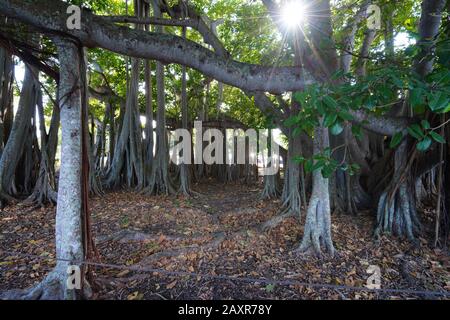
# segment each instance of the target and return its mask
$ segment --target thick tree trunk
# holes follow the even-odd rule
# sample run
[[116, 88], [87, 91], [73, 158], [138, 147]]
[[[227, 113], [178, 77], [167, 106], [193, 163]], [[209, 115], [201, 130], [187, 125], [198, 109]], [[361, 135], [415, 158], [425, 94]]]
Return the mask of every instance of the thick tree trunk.
[[420, 229], [420, 225], [416, 211], [415, 186], [415, 182], [411, 176], [410, 171], [410, 162], [408, 150], [410, 150], [406, 139], [398, 148], [395, 152], [394, 164], [395, 162], [393, 179], [385, 191], [380, 196], [377, 214], [377, 222], [375, 232], [377, 239], [382, 233], [391, 234], [401, 237], [405, 236], [411, 241], [415, 240], [415, 235]]
[[71, 42], [55, 37], [55, 42], [58, 48], [60, 63], [60, 81], [59, 85], [62, 132], [61, 163], [56, 220], [56, 254], [57, 262], [55, 267], [38, 286], [25, 293], [6, 296], [6, 298], [39, 299], [45, 300], [62, 299], [74, 299], [78, 296], [75, 291], [67, 289], [68, 266], [77, 265], [84, 259], [84, 253], [82, 237], [82, 208], [81, 181], [82, 159], [81, 141], [83, 132], [81, 122], [82, 116], [81, 112], [82, 96], [82, 90], [80, 66], [81, 51]]
[[[319, 256], [325, 251], [333, 257], [335, 251], [332, 240], [331, 231], [331, 218], [329, 192], [329, 182], [327, 178], [324, 178], [320, 170], [313, 171], [313, 187], [307, 211], [305, 227], [302, 241], [298, 250], [301, 252], [307, 252], [311, 250]], [[328, 129], [321, 126], [317, 126], [314, 131], [314, 137], [313, 144], [314, 154], [322, 153], [329, 145]]]

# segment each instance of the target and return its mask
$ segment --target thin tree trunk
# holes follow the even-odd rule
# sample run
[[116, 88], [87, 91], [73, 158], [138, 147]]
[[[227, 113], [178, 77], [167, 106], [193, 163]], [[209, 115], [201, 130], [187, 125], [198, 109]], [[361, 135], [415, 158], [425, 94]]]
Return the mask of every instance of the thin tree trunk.
[[60, 115], [59, 106], [55, 105], [53, 111], [50, 125], [49, 134], [46, 134], [44, 112], [42, 102], [42, 98], [38, 102], [38, 112], [40, 123], [41, 149], [41, 159], [39, 169], [38, 177], [32, 193], [25, 202], [41, 206], [47, 203], [51, 203], [55, 204], [57, 201], [57, 197], [54, 165], [57, 145], [57, 138], [59, 127]]
[[[125, 182], [128, 187], [136, 186], [138, 190], [142, 189], [144, 185], [144, 166], [142, 144], [142, 130], [140, 122], [138, 100], [140, 68], [141, 60], [134, 57], [131, 61], [131, 75], [127, 92], [125, 111], [122, 121], [122, 125], [117, 143], [115, 147], [115, 152], [113, 157], [112, 164], [106, 176], [106, 180], [105, 185], [110, 188], [116, 188], [120, 186]], [[135, 14], [140, 18], [142, 13], [139, 1], [135, 1]], [[136, 29], [141, 29], [141, 26], [136, 25]]]
[[31, 119], [33, 112], [36, 108], [39, 86], [37, 79], [38, 74], [36, 70], [26, 64], [25, 70], [25, 74], [19, 103], [12, 129], [0, 160], [0, 199], [3, 201], [14, 201], [11, 196], [14, 191], [14, 176], [19, 160], [21, 157], [24, 149], [25, 141], [31, 125]]
[[5, 145], [8, 139], [10, 130], [11, 128], [13, 112], [12, 113], [13, 99], [13, 92], [14, 70], [14, 65], [12, 55], [4, 49], [0, 47], [0, 158], [1, 156]]
[[[276, 174], [268, 175], [264, 175], [264, 188], [261, 195], [261, 199], [269, 199], [278, 198], [280, 194], [278, 180], [278, 171]], [[267, 167], [271, 167], [274, 162], [272, 152], [272, 129], [268, 129], [268, 152]]]
[[[182, 66], [182, 77], [181, 100], [182, 125], [182, 129], [188, 130], [188, 112], [187, 89], [186, 66]], [[189, 164], [183, 162], [180, 166], [180, 183], [179, 192], [186, 196], [190, 196], [190, 179], [191, 181], [190, 173]], [[183, 27], [182, 32], [182, 37], [186, 40], [186, 27]]]
[[[157, 100], [157, 117], [156, 140], [156, 152], [149, 180], [149, 184], [144, 191], [150, 194], [170, 194], [175, 192], [171, 182], [168, 168], [169, 156], [167, 137], [166, 124], [165, 101], [164, 69], [164, 65], [157, 60], [156, 65]], [[153, 3], [154, 16], [157, 18], [161, 17], [161, 11], [157, 3]], [[164, 32], [163, 27], [157, 25], [156, 32], [160, 33]]]

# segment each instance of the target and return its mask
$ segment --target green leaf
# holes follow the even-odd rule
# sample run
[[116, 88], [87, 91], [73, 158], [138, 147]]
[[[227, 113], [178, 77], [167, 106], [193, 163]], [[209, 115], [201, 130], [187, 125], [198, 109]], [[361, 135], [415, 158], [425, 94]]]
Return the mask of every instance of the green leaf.
[[299, 163], [303, 163], [307, 160], [303, 157], [301, 156], [296, 156], [292, 158], [294, 162]]
[[326, 113], [325, 107], [322, 101], [318, 100], [317, 99], [315, 106], [317, 110], [320, 115], [325, 115]]
[[413, 108], [414, 113], [417, 114], [421, 114], [425, 113], [426, 109], [426, 105], [424, 104], [420, 105], [418, 105], [414, 107]]
[[397, 132], [392, 138], [389, 147], [392, 149], [398, 146], [400, 142], [401, 142], [403, 138], [403, 133], [401, 132]]
[[321, 172], [323, 177], [326, 178], [332, 177], [331, 176], [335, 170], [336, 169], [331, 166], [324, 166]]
[[305, 92], [295, 92], [293, 96], [295, 102], [300, 103], [298, 104], [302, 105], [306, 103], [306, 99], [307, 95]]
[[377, 103], [377, 100], [375, 96], [371, 95], [367, 98], [367, 99], [365, 103], [365, 107], [370, 110], [372, 110], [375, 106], [376, 108]]
[[310, 159], [308, 160], [307, 160], [304, 166], [305, 171], [309, 173], [310, 172], [312, 172], [313, 165], [313, 161]]
[[332, 75], [331, 77], [334, 81], [335, 80], [342, 78], [345, 75], [344, 70], [341, 69], [339, 70]]
[[267, 284], [265, 288], [266, 292], [270, 293], [271, 291], [272, 293], [275, 287], [275, 285], [273, 284]]
[[329, 107], [333, 109], [337, 109], [338, 105], [338, 104], [335, 99], [330, 96], [329, 97], [328, 95], [323, 98], [323, 102]]
[[407, 128], [409, 134], [418, 140], [420, 140], [425, 137], [424, 133], [422, 132], [421, 128], [418, 124], [414, 124]]
[[339, 118], [343, 119], [341, 120], [349, 121], [353, 120], [353, 116], [349, 113], [345, 111], [343, 111], [341, 110], [338, 114]]
[[324, 125], [325, 127], [329, 127], [333, 125], [336, 121], [338, 116], [336, 113], [330, 113], [326, 115], [324, 119]]
[[362, 133], [361, 126], [357, 125], [353, 125], [351, 129], [353, 134], [356, 138], [361, 139], [362, 135]]
[[351, 164], [349, 168], [349, 175], [352, 176], [359, 171], [360, 171], [361, 168], [360, 167], [358, 164]]
[[432, 97], [429, 105], [430, 109], [435, 112], [441, 109], [442, 109], [446, 108], [449, 102], [449, 100], [445, 93], [441, 92], [436, 92]]
[[422, 120], [421, 123], [423, 129], [428, 130], [431, 128], [430, 123], [426, 120]]
[[418, 46], [414, 45], [411, 45], [405, 49], [405, 54], [410, 57], [414, 57], [415, 56], [420, 52], [420, 48]]
[[450, 102], [449, 105], [442, 110], [442, 112], [440, 109], [439, 113], [445, 113], [450, 112]]
[[434, 131], [429, 132], [430, 135], [436, 142], [444, 144], [446, 141], [442, 136]]
[[403, 81], [393, 74], [391, 77], [392, 80], [396, 87], [397, 86], [399, 88], [403, 88]]
[[287, 127], [291, 127], [296, 124], [297, 124], [299, 120], [298, 117], [294, 116], [293, 116], [289, 117], [289, 118], [284, 121], [286, 122], [284, 122]]
[[422, 141], [417, 144], [417, 148], [418, 150], [423, 152], [427, 150], [428, 150], [432, 143], [432, 139], [428, 137], [425, 137]]
[[338, 134], [342, 133], [343, 129], [344, 129], [342, 125], [338, 122], [334, 124], [330, 129], [331, 134], [334, 135], [340, 135]]
[[297, 136], [303, 131], [301, 127], [295, 127], [293, 131], [293, 136]]
[[424, 99], [423, 90], [420, 88], [415, 88], [410, 91], [410, 97], [411, 105], [414, 109], [415, 108], [423, 104], [424, 103]]

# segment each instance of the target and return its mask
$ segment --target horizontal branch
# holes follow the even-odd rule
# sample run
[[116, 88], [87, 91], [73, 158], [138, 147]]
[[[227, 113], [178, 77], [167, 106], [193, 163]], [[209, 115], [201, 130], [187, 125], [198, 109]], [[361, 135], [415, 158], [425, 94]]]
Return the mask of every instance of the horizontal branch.
[[138, 58], [159, 60], [163, 62], [180, 64], [194, 69], [223, 83], [250, 91], [261, 91], [279, 94], [284, 92], [301, 90], [303, 86], [301, 79], [301, 67], [270, 67], [238, 62], [231, 59], [226, 59], [196, 43], [173, 35], [148, 32], [114, 24], [105, 19], [95, 15], [90, 11], [83, 9], [81, 16], [81, 30], [70, 30], [66, 27], [69, 16], [66, 12], [68, 4], [55, 0], [36, 0], [32, 1], [12, 0], [1, 0], [0, 5], [0, 13], [40, 29], [44, 32], [73, 38], [83, 46], [93, 48], [98, 47], [121, 54]]
[[361, 110], [356, 111], [349, 111], [353, 118], [351, 121], [362, 126], [364, 128], [375, 133], [387, 136], [392, 136], [399, 132], [404, 132], [414, 119], [410, 118], [398, 117], [393, 118], [384, 116], [379, 116], [379, 117], [369, 114]]
[[152, 17], [142, 18], [134, 16], [97, 16], [103, 19], [112, 23], [129, 23], [136, 24], [151, 25], [174, 26], [183, 26], [190, 27], [194, 28], [198, 22], [194, 20], [188, 19], [181, 20], [175, 19], [167, 19]]

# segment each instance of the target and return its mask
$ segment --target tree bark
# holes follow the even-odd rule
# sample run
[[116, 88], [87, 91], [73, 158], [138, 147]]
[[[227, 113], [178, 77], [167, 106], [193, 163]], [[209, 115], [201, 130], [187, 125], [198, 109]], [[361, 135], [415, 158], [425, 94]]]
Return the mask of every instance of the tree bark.
[[[181, 100], [182, 127], [182, 128], [188, 131], [188, 121], [189, 123], [188, 115], [188, 111], [187, 88], [187, 75], [186, 66], [182, 66], [182, 77]], [[180, 183], [179, 192], [186, 196], [189, 196], [191, 192], [190, 187], [190, 183], [191, 179], [190, 175], [191, 171], [188, 164], [184, 162], [180, 164], [180, 173], [179, 171], [180, 178]], [[183, 39], [186, 39], [186, 27], [183, 27], [182, 31], [182, 35]]]
[[[375, 236], [378, 237], [383, 233], [394, 234], [400, 237], [406, 236], [411, 241], [416, 241], [416, 236], [420, 229], [420, 223], [417, 216], [416, 207], [415, 189], [416, 181], [411, 169], [411, 162], [415, 159], [407, 157], [415, 157], [414, 146], [409, 139], [405, 139], [395, 151], [393, 178], [379, 198], [377, 214], [377, 221], [375, 231]], [[432, 71], [434, 61], [431, 54], [433, 50], [434, 37], [438, 34], [441, 18], [441, 14], [445, 4], [445, 0], [423, 0], [419, 30], [421, 51], [413, 66], [414, 70], [420, 77], [424, 77]], [[407, 116], [411, 116], [407, 108], [403, 108], [402, 113]]]
[[[169, 34], [161, 37], [159, 33], [152, 33], [139, 30], [132, 30], [123, 26], [118, 26], [93, 14], [87, 10], [83, 9], [81, 14], [82, 24], [82, 30], [68, 30], [66, 24], [66, 16], [59, 13], [66, 12], [68, 4], [61, 1], [52, 0], [50, 5], [49, 0], [38, 0], [31, 2], [24, 2], [20, 0], [5, 0], [0, 3], [0, 10], [7, 16], [16, 18], [24, 22], [49, 31], [66, 33], [76, 37], [85, 47], [100, 47], [120, 54], [132, 56], [136, 58], [151, 59], [169, 63], [177, 63], [197, 70], [224, 83], [251, 91], [263, 91], [277, 93], [288, 91], [302, 90], [303, 86], [299, 81], [300, 68], [284, 67], [270, 67], [253, 65], [234, 61], [230, 59], [226, 60], [207, 49], [197, 44]], [[42, 8], [52, 8], [52, 10], [42, 10]]]
[[[168, 169], [169, 155], [166, 126], [165, 95], [164, 72], [164, 66], [161, 61], [157, 61], [156, 66], [157, 103], [157, 117], [156, 140], [156, 152], [149, 180], [149, 184], [144, 191], [150, 194], [171, 194], [175, 192]], [[152, 2], [154, 15], [157, 18], [161, 17], [161, 11], [158, 3]], [[156, 31], [163, 34], [163, 28], [159, 26]]]
[[37, 81], [38, 74], [35, 69], [26, 65], [25, 70], [25, 74], [18, 108], [8, 140], [2, 154], [0, 161], [0, 199], [3, 201], [15, 201], [12, 197], [15, 189], [14, 182], [14, 175], [19, 161], [22, 155], [24, 149], [25, 141], [31, 125], [31, 119], [33, 112], [36, 108], [39, 87], [39, 83]]
[[[115, 188], [120, 187], [124, 182], [129, 187], [136, 187], [140, 191], [144, 186], [144, 165], [142, 143], [142, 130], [140, 120], [140, 116], [138, 100], [140, 71], [141, 60], [134, 58], [131, 61], [131, 76], [128, 82], [127, 95], [125, 105], [125, 113], [122, 121], [122, 126], [116, 147], [113, 159], [112, 164], [107, 174], [105, 185], [110, 188]], [[137, 6], [138, 2], [135, 2], [136, 8], [135, 13], [139, 18], [142, 14], [140, 6]], [[137, 32], [142, 28], [136, 25]]]
[[[313, 187], [307, 211], [306, 221], [302, 241], [298, 250], [301, 252], [307, 252], [311, 250], [318, 255], [321, 255], [324, 251], [332, 257], [335, 251], [331, 234], [331, 217], [330, 210], [329, 187], [328, 179], [324, 178], [320, 170], [313, 171]], [[322, 153], [324, 149], [329, 147], [328, 129], [321, 125], [315, 128], [313, 144], [314, 154]]]
[[13, 115], [12, 109], [13, 105], [13, 92], [14, 70], [14, 65], [12, 56], [9, 52], [2, 48], [0, 48], [0, 158], [1, 156], [5, 145], [8, 139], [11, 127]]
[[60, 115], [59, 106], [55, 105], [53, 111], [50, 125], [49, 134], [46, 134], [44, 112], [42, 102], [42, 96], [38, 102], [38, 111], [40, 123], [41, 149], [41, 158], [39, 168], [38, 178], [34, 187], [32, 194], [27, 198], [26, 202], [35, 205], [41, 206], [47, 203], [51, 203], [55, 204], [57, 201], [56, 182], [54, 165], [57, 146], [57, 138], [59, 127]]
[[60, 38], [53, 38], [57, 46], [61, 68], [61, 75], [59, 84], [62, 131], [61, 163], [56, 220], [56, 254], [57, 262], [55, 267], [44, 279], [41, 283], [31, 290], [23, 292], [17, 296], [9, 296], [9, 298], [36, 299], [48, 300], [75, 299], [78, 295], [74, 290], [67, 289], [67, 270], [70, 265], [77, 265], [81, 267], [79, 263], [84, 260], [84, 253], [82, 237], [82, 210], [81, 181], [82, 159], [81, 140], [83, 132], [81, 123], [82, 115], [81, 109], [82, 99], [82, 90], [80, 65], [81, 61], [81, 50], [71, 42]]

